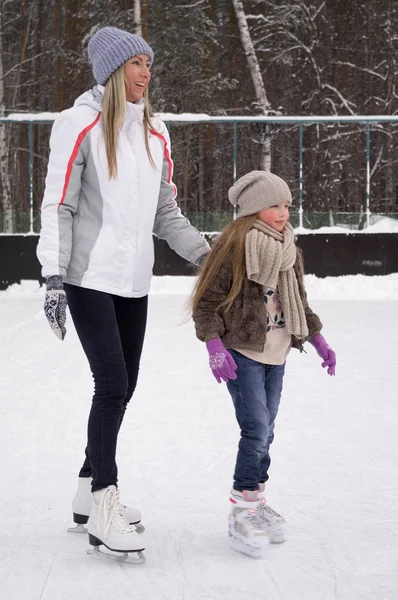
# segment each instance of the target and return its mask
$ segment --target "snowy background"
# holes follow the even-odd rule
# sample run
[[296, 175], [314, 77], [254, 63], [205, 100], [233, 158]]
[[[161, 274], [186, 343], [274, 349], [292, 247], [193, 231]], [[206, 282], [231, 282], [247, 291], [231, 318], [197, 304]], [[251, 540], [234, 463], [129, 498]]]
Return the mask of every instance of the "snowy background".
[[102, 561], [86, 554], [88, 542], [85, 536], [65, 532], [71, 523], [71, 503], [83, 454], [92, 383], [88, 367], [69, 317], [67, 339], [61, 344], [49, 330], [42, 310], [43, 290], [34, 282], [26, 282], [0, 293], [1, 368], [0, 391], [2, 406], [0, 437], [2, 491], [0, 501], [0, 598], [6, 600], [244, 600], [396, 600], [398, 591], [398, 550], [397, 381], [398, 274], [382, 277], [359, 276], [319, 279], [307, 275], [307, 289], [312, 305], [325, 323], [324, 334], [337, 353], [337, 377], [327, 377], [312, 346], [303, 356], [293, 350], [290, 354], [272, 456], [269, 503], [288, 518], [288, 539], [284, 545], [270, 545], [263, 560], [255, 560], [229, 550], [227, 536], [228, 497], [239, 435], [226, 386], [217, 384], [209, 371], [205, 346], [196, 340], [191, 322], [184, 322], [184, 304], [193, 281], [189, 278], [155, 278], [152, 285], [148, 329], [138, 387], [122, 428], [118, 452], [120, 484], [123, 501], [142, 510], [147, 531], [146, 564], [137, 566]]

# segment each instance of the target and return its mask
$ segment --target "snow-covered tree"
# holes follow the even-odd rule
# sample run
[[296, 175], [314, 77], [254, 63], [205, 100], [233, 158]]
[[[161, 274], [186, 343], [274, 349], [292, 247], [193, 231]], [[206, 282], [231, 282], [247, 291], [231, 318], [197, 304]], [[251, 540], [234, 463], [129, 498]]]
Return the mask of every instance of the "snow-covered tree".
[[[252, 40], [242, 0], [232, 0], [239, 29], [240, 37], [247, 61], [253, 83], [257, 102], [260, 114], [265, 115], [269, 114], [270, 105], [267, 96], [260, 67]], [[271, 167], [271, 145], [269, 136], [267, 134], [267, 127], [262, 130], [260, 168], [269, 171]]]
[[[7, 125], [0, 122], [0, 178], [2, 205], [2, 226], [5, 233], [13, 232], [13, 220], [14, 208], [11, 193], [11, 186], [9, 166], [9, 139]], [[6, 117], [6, 113], [4, 79], [3, 50], [3, 20], [1, 14], [0, 19], [0, 117]]]
[[[316, 115], [397, 114], [398, 106], [396, 86], [398, 39], [398, 6], [390, 0], [334, 0], [208, 0], [183, 0], [167, 3], [160, 0], [83, 0], [76, 2], [61, 0], [0, 0], [1, 13], [0, 102], [1, 115], [16, 112], [59, 111], [72, 105], [76, 96], [94, 84], [86, 53], [88, 39], [97, 28], [108, 25], [141, 32], [153, 47], [155, 55], [149, 94], [156, 111], [205, 113], [216, 115], [251, 115], [280, 113], [287, 115]], [[364, 125], [340, 125], [312, 125], [304, 128], [304, 198], [306, 213], [320, 211], [328, 223], [330, 214], [340, 211], [363, 212], [366, 207], [365, 181], [366, 175]], [[175, 177], [184, 210], [191, 215], [229, 212], [227, 190], [233, 180], [233, 150], [231, 125], [171, 125]], [[269, 168], [287, 178], [296, 196], [298, 192], [298, 126], [238, 125], [237, 132], [237, 177], [254, 168]], [[27, 125], [0, 125], [0, 212], [7, 215], [6, 226], [9, 230], [29, 208], [28, 130]], [[371, 209], [398, 213], [398, 160], [397, 127], [390, 124], [371, 127]], [[43, 190], [48, 152], [49, 125], [34, 125], [34, 209], [38, 215]], [[206, 225], [198, 218], [198, 224], [212, 229], [216, 226], [209, 220]]]

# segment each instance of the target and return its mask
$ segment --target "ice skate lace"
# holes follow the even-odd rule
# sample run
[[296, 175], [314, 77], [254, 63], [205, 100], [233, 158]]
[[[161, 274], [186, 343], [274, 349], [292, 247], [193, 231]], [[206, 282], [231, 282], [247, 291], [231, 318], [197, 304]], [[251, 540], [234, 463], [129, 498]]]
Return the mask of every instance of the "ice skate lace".
[[126, 506], [122, 504], [121, 505], [120, 498], [120, 493], [118, 487], [116, 490], [117, 500], [120, 512], [121, 510], [126, 508]]
[[256, 529], [260, 529], [262, 528], [262, 524], [261, 519], [258, 514], [255, 508], [251, 509], [249, 509], [248, 508], [246, 517], [252, 527]]
[[263, 497], [260, 501], [259, 507], [260, 511], [265, 511], [270, 516], [278, 520], [280, 520], [284, 521], [284, 517], [278, 513], [266, 503], [266, 501]]
[[110, 532], [111, 526], [115, 528], [119, 533], [124, 534], [133, 532], [134, 530], [124, 519], [121, 514], [121, 508], [119, 502], [118, 490], [115, 487], [111, 486], [104, 494], [101, 500], [99, 508], [99, 513], [98, 517], [100, 525], [105, 537], [108, 537]]

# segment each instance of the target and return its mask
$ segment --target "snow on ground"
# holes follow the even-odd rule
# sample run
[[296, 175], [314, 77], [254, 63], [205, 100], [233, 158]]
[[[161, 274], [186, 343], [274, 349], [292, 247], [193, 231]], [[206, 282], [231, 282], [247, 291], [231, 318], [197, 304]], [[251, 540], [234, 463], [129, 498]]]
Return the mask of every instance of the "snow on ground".
[[101, 561], [85, 553], [89, 545], [85, 536], [65, 532], [71, 521], [71, 503], [84, 447], [87, 414], [90, 406], [91, 377], [69, 317], [67, 339], [61, 344], [48, 328], [42, 310], [43, 291], [32, 281], [0, 293], [0, 384], [1, 404], [0, 439], [2, 492], [0, 502], [0, 598], [7, 600], [372, 600], [396, 600], [398, 585], [398, 500], [396, 357], [398, 353], [398, 274], [385, 277], [306, 278], [309, 297], [325, 324], [324, 333], [339, 357], [336, 378], [327, 377], [312, 346], [303, 356], [293, 350], [289, 356], [283, 396], [273, 447], [269, 500], [271, 505], [288, 517], [289, 534], [285, 545], [270, 545], [265, 558], [258, 561], [231, 551], [227, 542], [228, 498], [239, 433], [227, 389], [216, 383], [208, 369], [205, 346], [195, 339], [191, 322], [184, 322], [183, 305], [192, 282], [189, 278], [155, 278], [150, 299], [149, 323], [139, 383], [121, 431], [118, 456], [122, 500], [143, 510], [147, 541], [146, 564], [137, 566]]
[[295, 228], [295, 233], [300, 235], [321, 234], [343, 234], [347, 235], [352, 234], [367, 234], [390, 233], [398, 233], [398, 220], [394, 218], [377, 215], [370, 215], [369, 227], [365, 227], [360, 230], [353, 226], [327, 226], [316, 229], [309, 229], [302, 227]]

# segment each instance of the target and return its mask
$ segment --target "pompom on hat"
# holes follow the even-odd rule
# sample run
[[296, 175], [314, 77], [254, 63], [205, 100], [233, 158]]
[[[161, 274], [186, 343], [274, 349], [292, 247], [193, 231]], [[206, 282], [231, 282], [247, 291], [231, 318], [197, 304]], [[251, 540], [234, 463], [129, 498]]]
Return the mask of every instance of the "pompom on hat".
[[91, 62], [94, 76], [98, 84], [105, 85], [110, 76], [122, 65], [133, 56], [140, 54], [144, 54], [149, 57], [150, 65], [152, 65], [154, 57], [153, 51], [149, 45], [141, 36], [113, 27], [105, 27], [100, 29], [93, 35], [88, 44], [88, 55]]
[[228, 198], [231, 204], [238, 207], [237, 214], [237, 218], [254, 214], [280, 203], [285, 202], [292, 203], [292, 197], [290, 189], [287, 183], [277, 175], [267, 171], [251, 171], [237, 180], [234, 185], [229, 188], [228, 194]]

